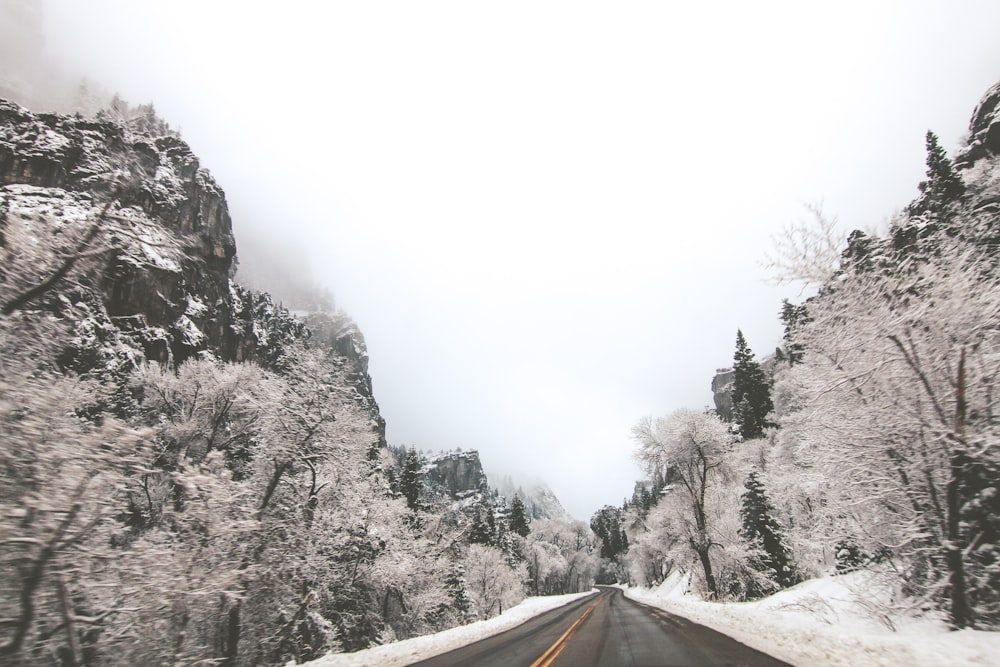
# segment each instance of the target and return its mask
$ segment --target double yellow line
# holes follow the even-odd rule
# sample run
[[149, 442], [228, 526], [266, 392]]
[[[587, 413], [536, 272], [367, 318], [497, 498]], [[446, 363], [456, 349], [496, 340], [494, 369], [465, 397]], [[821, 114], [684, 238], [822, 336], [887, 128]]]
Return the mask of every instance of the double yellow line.
[[585, 611], [568, 629], [542, 656], [533, 663], [530, 667], [548, 667], [552, 662], [566, 646], [572, 636], [579, 627], [593, 611], [596, 606], [600, 603], [601, 597], [599, 596], [598, 600], [591, 604]]

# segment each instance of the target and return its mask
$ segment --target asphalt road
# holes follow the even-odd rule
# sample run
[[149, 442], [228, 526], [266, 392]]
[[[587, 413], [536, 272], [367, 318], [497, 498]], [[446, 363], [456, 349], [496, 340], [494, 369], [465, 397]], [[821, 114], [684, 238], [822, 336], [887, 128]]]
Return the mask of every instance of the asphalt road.
[[600, 593], [543, 614], [513, 629], [467, 646], [416, 664], [422, 667], [599, 667], [790, 667], [785, 663], [754, 650], [718, 632], [657, 609], [627, 599], [618, 588], [602, 588]]

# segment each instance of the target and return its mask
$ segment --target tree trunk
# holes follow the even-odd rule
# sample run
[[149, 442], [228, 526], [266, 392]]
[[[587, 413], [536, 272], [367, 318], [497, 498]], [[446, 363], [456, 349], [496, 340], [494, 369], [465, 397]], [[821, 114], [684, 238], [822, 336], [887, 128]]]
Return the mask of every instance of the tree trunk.
[[717, 598], [718, 594], [716, 582], [714, 576], [709, 554], [707, 547], [703, 548], [699, 547], [696, 550], [704, 570], [707, 587], [712, 598]]
[[241, 601], [237, 599], [228, 611], [227, 624], [225, 654], [224, 659], [220, 664], [226, 667], [233, 667], [237, 663], [240, 628], [240, 611]]
[[65, 577], [61, 572], [56, 576], [57, 591], [60, 603], [60, 611], [67, 637], [68, 645], [68, 659], [70, 667], [76, 667], [83, 663], [79, 640], [77, 636], [71, 600], [65, 582]]
[[971, 613], [966, 596], [966, 585], [963, 558], [963, 542], [960, 529], [960, 515], [961, 501], [959, 497], [959, 482], [962, 478], [967, 460], [963, 450], [963, 443], [966, 415], [965, 384], [965, 352], [963, 348], [960, 355], [957, 383], [954, 433], [956, 437], [956, 450], [950, 454], [949, 477], [946, 488], [947, 538], [945, 546], [945, 558], [949, 572], [948, 584], [951, 620], [951, 625], [956, 629], [968, 627], [971, 622]]

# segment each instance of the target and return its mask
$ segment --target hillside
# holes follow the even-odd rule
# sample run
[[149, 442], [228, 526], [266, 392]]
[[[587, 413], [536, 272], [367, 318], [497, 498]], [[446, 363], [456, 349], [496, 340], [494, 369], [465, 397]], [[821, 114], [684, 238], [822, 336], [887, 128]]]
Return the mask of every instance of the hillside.
[[806, 580], [864, 572], [866, 613], [891, 628], [922, 620], [937, 628], [995, 630], [1000, 626], [998, 601], [1000, 524], [996, 363], [999, 354], [1000, 282], [996, 261], [1000, 227], [1000, 82], [987, 91], [971, 116], [968, 136], [951, 156], [931, 130], [925, 134], [926, 178], [916, 185], [918, 194], [881, 232], [856, 230], [841, 238], [834, 222], [817, 211], [817, 221], [792, 230], [777, 243], [775, 265], [787, 282], [812, 287], [800, 304], [785, 300], [778, 312], [786, 329], [782, 348], [758, 363], [738, 331], [734, 368], [719, 370], [712, 381], [717, 411], [679, 409], [665, 416], [642, 419], [633, 429], [635, 456], [651, 479], [663, 481], [654, 494], [638, 493], [623, 508], [602, 509], [602, 532], [617, 539], [612, 560], [620, 580], [651, 587], [682, 576], [704, 600], [744, 601], [767, 598]]
[[591, 547], [585, 526], [572, 547], [556, 521], [535, 533], [524, 522], [513, 532], [503, 502], [489, 493], [477, 456], [461, 481], [459, 466], [439, 480], [445, 496], [475, 486], [475, 508], [409, 501], [412, 468], [389, 452], [369, 373], [366, 343], [357, 326], [341, 312], [288, 312], [265, 294], [235, 282], [236, 242], [224, 192], [187, 146], [149, 107], [139, 115], [85, 117], [34, 113], [0, 99], [0, 432], [6, 444], [0, 453], [0, 530], [6, 545], [0, 568], [0, 660], [13, 663], [124, 664], [279, 664], [424, 634], [493, 615], [523, 599], [527, 587], [554, 594], [589, 589], [587, 569], [559, 570], [552, 559], [586, 559]]

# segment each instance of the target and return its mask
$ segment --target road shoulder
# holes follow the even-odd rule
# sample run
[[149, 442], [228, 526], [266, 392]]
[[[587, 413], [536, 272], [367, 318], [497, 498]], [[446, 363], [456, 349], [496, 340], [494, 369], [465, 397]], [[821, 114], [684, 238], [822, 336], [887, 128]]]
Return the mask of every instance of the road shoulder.
[[421, 636], [352, 653], [334, 653], [304, 664], [310, 667], [401, 667], [437, 656], [509, 630], [544, 613], [564, 606], [582, 598], [596, 594], [596, 589], [588, 592], [558, 596], [530, 597], [497, 617], [460, 626], [434, 634]]

